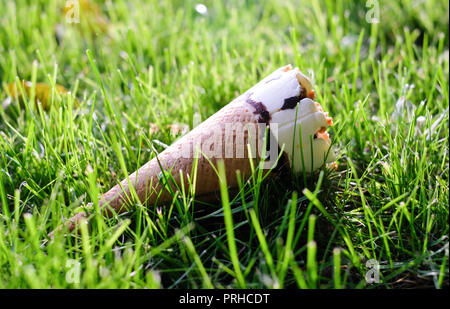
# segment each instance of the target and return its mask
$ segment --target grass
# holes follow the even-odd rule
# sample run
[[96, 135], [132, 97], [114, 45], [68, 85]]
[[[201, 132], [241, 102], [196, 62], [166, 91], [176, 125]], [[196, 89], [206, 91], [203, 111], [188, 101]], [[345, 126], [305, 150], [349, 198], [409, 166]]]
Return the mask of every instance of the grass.
[[[448, 3], [444, 1], [380, 1], [380, 24], [365, 22], [368, 7], [357, 1], [204, 1], [209, 13], [204, 16], [195, 10], [196, 1], [107, 1], [98, 3], [108, 20], [107, 33], [96, 30], [81, 15], [81, 24], [67, 24], [61, 11], [65, 1], [0, 1], [0, 80], [2, 84], [0, 122], [0, 288], [236, 288], [448, 288], [449, 198], [449, 68]], [[46, 241], [46, 235], [88, 202], [98, 208], [98, 196], [149, 160], [174, 139], [166, 125], [177, 123], [193, 126], [196, 119], [204, 120], [273, 70], [290, 62], [313, 76], [317, 99], [334, 119], [331, 135], [339, 154], [337, 171], [325, 166], [315, 174], [263, 181], [258, 172], [236, 197], [230, 194], [222, 181], [222, 204], [204, 205], [194, 201], [188, 187], [169, 207], [136, 205], [130, 212], [112, 219], [104, 219], [98, 212], [89, 227], [83, 225], [80, 234], [57, 233], [52, 241]], [[59, 98], [53, 88], [49, 112], [39, 108], [29, 98], [22, 107], [16, 99], [7, 106], [6, 84], [18, 79], [65, 86], [72, 95]], [[368, 283], [365, 279], [371, 259], [379, 264], [379, 283]], [[162, 127], [157, 133], [150, 130], [150, 122]]]

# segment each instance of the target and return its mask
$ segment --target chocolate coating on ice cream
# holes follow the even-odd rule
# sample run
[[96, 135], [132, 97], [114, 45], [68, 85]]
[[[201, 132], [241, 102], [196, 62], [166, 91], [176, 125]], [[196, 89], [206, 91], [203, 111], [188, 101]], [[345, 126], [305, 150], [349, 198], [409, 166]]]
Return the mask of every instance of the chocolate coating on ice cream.
[[290, 97], [285, 99], [284, 102], [283, 107], [282, 105], [281, 110], [292, 109], [294, 109], [301, 100], [307, 97], [306, 90], [303, 88], [302, 87], [298, 96], [296, 96]]
[[255, 110], [252, 114], [259, 115], [258, 122], [261, 123], [265, 123], [268, 125], [271, 119], [271, 117], [265, 105], [261, 102], [256, 102], [250, 98], [247, 98], [246, 102], [251, 105], [255, 108]]

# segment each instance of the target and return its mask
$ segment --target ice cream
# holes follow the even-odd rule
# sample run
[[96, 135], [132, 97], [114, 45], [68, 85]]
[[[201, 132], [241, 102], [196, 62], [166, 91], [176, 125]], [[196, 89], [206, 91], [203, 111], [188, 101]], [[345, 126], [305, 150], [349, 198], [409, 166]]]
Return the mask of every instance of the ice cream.
[[[150, 206], [168, 204], [173, 200], [174, 194], [182, 185], [186, 188], [190, 186], [196, 199], [205, 200], [218, 196], [219, 182], [215, 167], [217, 160], [223, 160], [225, 164], [227, 183], [230, 189], [238, 187], [236, 171], [246, 178], [250, 177], [252, 172], [251, 159], [255, 162], [263, 160], [273, 163], [287, 165], [295, 172], [316, 170], [326, 162], [334, 161], [334, 153], [331, 149], [331, 141], [325, 129], [332, 124], [332, 120], [314, 100], [314, 92], [308, 78], [298, 69], [289, 65], [278, 69], [245, 92], [177, 141], [128, 177], [100, 197], [100, 206], [106, 215], [110, 215], [128, 210], [136, 202], [135, 197], [143, 204]], [[69, 228], [73, 229], [78, 221], [86, 216], [86, 213], [80, 213], [69, 220]], [[196, 166], [196, 178], [195, 185], [186, 180], [193, 175]], [[273, 160], [273, 154], [278, 155], [282, 149], [281, 160]], [[168, 172], [173, 178], [173, 182], [167, 181]], [[269, 157], [261, 158], [264, 153], [270, 153]], [[267, 126], [270, 131], [269, 136], [265, 135]], [[274, 168], [276, 164], [270, 164], [265, 167]], [[270, 143], [264, 144], [264, 137]]]

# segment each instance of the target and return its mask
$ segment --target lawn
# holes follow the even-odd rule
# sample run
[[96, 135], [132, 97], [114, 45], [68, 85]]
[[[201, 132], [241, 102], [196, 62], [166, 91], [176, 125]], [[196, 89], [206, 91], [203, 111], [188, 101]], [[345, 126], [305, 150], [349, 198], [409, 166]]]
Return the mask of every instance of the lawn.
[[[96, 1], [99, 10], [82, 2], [78, 24], [64, 14], [65, 0], [0, 1], [0, 205], [0, 288], [448, 288], [449, 206], [449, 6], [445, 0], [357, 1], [349, 0], [299, 1], [122, 1]], [[334, 119], [330, 134], [338, 154], [337, 166], [326, 165], [313, 174], [274, 178], [263, 181], [256, 174], [236, 196], [222, 189], [224, 200], [214, 204], [202, 204], [186, 194], [164, 207], [137, 204], [125, 214], [107, 220], [97, 211], [89, 227], [82, 224], [79, 233], [57, 232], [51, 241], [46, 236], [85, 205], [98, 205], [98, 197], [172, 143], [180, 134], [171, 133], [171, 125], [194, 127], [272, 71], [290, 62], [312, 77], [317, 100]], [[23, 100], [7, 91], [9, 85], [20, 80], [31, 81], [30, 91]], [[34, 103], [38, 83], [49, 85], [46, 105]], [[71, 94], [60, 96], [55, 85], [64, 86]]]

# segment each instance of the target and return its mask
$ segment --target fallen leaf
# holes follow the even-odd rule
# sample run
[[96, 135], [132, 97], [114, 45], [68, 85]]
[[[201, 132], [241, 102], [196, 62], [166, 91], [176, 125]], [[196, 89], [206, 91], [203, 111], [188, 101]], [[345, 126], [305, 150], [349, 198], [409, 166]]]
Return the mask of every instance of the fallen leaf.
[[[22, 95], [22, 90], [28, 100], [31, 96], [32, 88], [32, 83], [28, 81], [22, 80], [20, 83], [16, 82], [10, 83], [6, 85], [7, 92], [9, 96], [13, 99], [19, 99], [19, 103], [24, 107], [24, 99]], [[41, 104], [43, 109], [48, 111], [50, 108], [52, 96], [52, 86], [44, 83], [36, 83], [35, 88], [35, 100], [34, 100], [36, 104]], [[55, 94], [56, 92], [60, 95], [67, 95], [69, 91], [62, 86], [55, 84]], [[78, 102], [75, 98], [74, 105], [75, 107], [78, 106]]]

